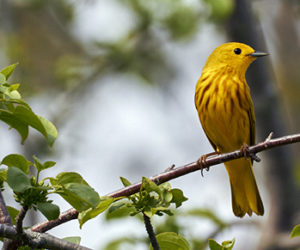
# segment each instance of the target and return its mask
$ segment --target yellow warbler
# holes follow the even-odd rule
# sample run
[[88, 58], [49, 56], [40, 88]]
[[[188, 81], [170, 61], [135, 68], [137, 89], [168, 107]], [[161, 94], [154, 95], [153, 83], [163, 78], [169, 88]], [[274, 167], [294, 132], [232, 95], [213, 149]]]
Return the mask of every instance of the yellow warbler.
[[[210, 142], [217, 153], [224, 153], [239, 149], [244, 145], [253, 145], [255, 142], [255, 119], [254, 110], [249, 88], [246, 82], [245, 75], [247, 69], [251, 63], [258, 57], [268, 55], [265, 53], [256, 51], [249, 46], [241, 43], [226, 43], [216, 48], [209, 57], [203, 69], [202, 74], [196, 85], [195, 103], [202, 126]], [[247, 213], [251, 216], [253, 212], [259, 215], [264, 215], [264, 207], [258, 189], [252, 167], [252, 160], [244, 158], [225, 162], [225, 166], [228, 173], [231, 187], [233, 213], [238, 217], [242, 217]]]

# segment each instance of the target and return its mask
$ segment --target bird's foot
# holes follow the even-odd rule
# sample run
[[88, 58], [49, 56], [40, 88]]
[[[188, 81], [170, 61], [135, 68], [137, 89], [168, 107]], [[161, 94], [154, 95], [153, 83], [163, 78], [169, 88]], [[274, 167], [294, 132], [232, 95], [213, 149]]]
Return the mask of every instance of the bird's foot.
[[204, 174], [203, 176], [203, 169], [206, 169], [206, 171], [209, 171], [209, 166], [204, 166], [207, 165], [206, 159], [210, 157], [211, 156], [219, 154], [217, 152], [213, 152], [208, 154], [203, 155], [197, 160], [197, 164], [201, 170], [201, 174], [203, 178]]
[[261, 160], [257, 155], [251, 152], [250, 153], [249, 146], [246, 144], [244, 144], [241, 148], [240, 150], [243, 154], [246, 159], [248, 159], [249, 156], [253, 161], [260, 162]]

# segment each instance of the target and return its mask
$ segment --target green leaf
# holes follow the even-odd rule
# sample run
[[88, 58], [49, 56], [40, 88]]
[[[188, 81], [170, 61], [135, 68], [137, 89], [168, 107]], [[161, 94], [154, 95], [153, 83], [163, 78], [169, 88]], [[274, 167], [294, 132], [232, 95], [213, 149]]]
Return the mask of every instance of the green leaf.
[[0, 109], [0, 120], [1, 120], [6, 123], [12, 128], [16, 129], [19, 133], [21, 136], [21, 143], [23, 144], [26, 139], [28, 136], [28, 124], [27, 124], [16, 117], [15, 115], [8, 111]]
[[143, 189], [147, 191], [147, 192], [151, 192], [153, 191], [157, 193], [160, 197], [160, 199], [163, 199], [163, 195], [162, 191], [159, 187], [159, 186], [154, 183], [154, 182], [149, 179], [145, 177], [142, 177], [142, 181], [141, 190], [143, 190]]
[[300, 236], [300, 225], [296, 225], [293, 229], [290, 236], [291, 238]]
[[[165, 232], [157, 235], [156, 237], [159, 245], [162, 250], [189, 250], [191, 249], [189, 244], [188, 242], [183, 236], [173, 232]], [[150, 249], [153, 250], [152, 246], [150, 246]]]
[[2, 161], [1, 164], [3, 164], [9, 167], [16, 167], [22, 170], [25, 174], [29, 174], [29, 168], [32, 163], [29, 161], [23, 156], [19, 154], [9, 154], [11, 155], [7, 155]]
[[176, 204], [176, 208], [181, 206], [184, 201], [188, 200], [188, 198], [186, 198], [183, 194], [182, 190], [174, 188], [174, 189], [171, 190], [173, 197], [171, 202], [172, 202]]
[[38, 116], [38, 117], [43, 125], [47, 135], [46, 137], [50, 146], [52, 146], [58, 136], [58, 132], [56, 128], [50, 121], [45, 118], [41, 116]]
[[209, 246], [209, 248], [212, 250], [224, 250], [222, 246], [218, 244], [215, 240], [211, 239], [208, 240]]
[[[4, 94], [7, 98], [1, 99], [5, 102], [19, 102], [17, 101], [25, 102], [21, 100], [21, 96], [19, 92], [17, 90], [19, 86], [19, 84], [13, 84], [11, 85], [7, 83], [2, 83], [0, 86], [0, 92]], [[1, 77], [1, 72], [0, 74], [0, 79]]]
[[7, 206], [8, 211], [14, 225], [16, 224], [15, 220], [17, 215], [19, 214], [19, 210], [16, 209], [16, 208], [9, 206]]
[[235, 241], [235, 239], [232, 240], [224, 241], [223, 240], [222, 245], [225, 249], [226, 250], [231, 250], [233, 248]]
[[4, 74], [0, 73], [0, 84], [5, 84], [6, 82], [6, 78]]
[[[81, 175], [75, 172], [62, 172], [58, 174], [55, 179], [56, 179], [56, 184], [59, 185], [63, 185], [71, 183], [76, 183], [88, 185], [88, 184], [81, 176]], [[53, 182], [52, 185], [54, 185]]]
[[53, 167], [56, 163], [57, 162], [51, 161], [47, 161], [44, 163], [42, 163], [40, 159], [35, 156], [33, 156], [34, 162], [34, 166], [37, 168], [38, 172], [42, 172], [41, 171], [46, 169], [49, 168]]
[[19, 168], [13, 167], [9, 167], [7, 173], [7, 182], [10, 187], [16, 192], [23, 192], [28, 189], [32, 187], [30, 181], [30, 180], [26, 174], [21, 170]]
[[53, 220], [58, 218], [60, 214], [60, 208], [56, 205], [49, 202], [38, 202], [37, 205], [38, 210], [49, 220]]
[[6, 78], [7, 79], [9, 79], [10, 75], [11, 76], [15, 69], [18, 64], [19, 63], [15, 63], [15, 64], [10, 65], [0, 71]]
[[100, 202], [97, 206], [96, 208], [89, 208], [88, 210], [80, 212], [78, 216], [78, 219], [80, 224], [80, 228], [82, 228], [83, 224], [87, 221], [93, 218], [94, 218], [104, 211], [109, 208], [109, 207], [115, 199], [111, 197], [101, 197], [101, 201]]
[[214, 239], [209, 239], [208, 242], [209, 244], [209, 248], [212, 250], [231, 250], [233, 248], [235, 241], [235, 239], [234, 239], [230, 241], [226, 241], [222, 242], [222, 245], [218, 244]]
[[30, 109], [23, 106], [17, 106], [14, 112], [14, 115], [21, 121], [26, 124], [27, 124], [32, 127], [39, 131], [42, 134], [48, 139], [47, 137], [48, 137], [47, 133], [41, 121], [37, 115]]
[[125, 178], [124, 177], [120, 177], [120, 179], [122, 183], [124, 186], [125, 187], [132, 185], [130, 184], [132, 183]]
[[57, 187], [55, 192], [62, 196], [62, 197], [79, 212], [81, 212], [90, 208], [96, 208], [99, 203], [100, 199], [98, 194], [94, 189], [89, 186], [85, 184], [75, 183], [69, 183], [58, 188]]
[[78, 244], [79, 245], [81, 241], [81, 237], [75, 236], [71, 237], [67, 237], [63, 238], [63, 240], [76, 244]]
[[0, 172], [0, 184], [2, 180], [3, 183], [4, 182], [8, 181], [7, 180], [7, 169], [1, 169]]
[[127, 201], [119, 201], [121, 202], [116, 202], [112, 205], [110, 206], [108, 211], [106, 214], [106, 220], [117, 219], [123, 218], [125, 217], [127, 218], [131, 213], [135, 211], [135, 208], [131, 206], [129, 206], [125, 205], [130, 203]]

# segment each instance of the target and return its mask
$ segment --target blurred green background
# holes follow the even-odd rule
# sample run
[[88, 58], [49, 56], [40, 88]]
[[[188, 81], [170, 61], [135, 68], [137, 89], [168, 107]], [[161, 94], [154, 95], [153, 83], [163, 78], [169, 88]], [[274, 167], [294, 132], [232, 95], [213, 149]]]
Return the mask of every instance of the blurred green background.
[[[37, 113], [45, 116], [57, 126], [60, 136], [53, 149], [49, 149], [40, 136], [32, 132], [29, 139], [22, 148], [17, 134], [8, 130], [6, 125], [0, 124], [0, 156], [19, 152], [57, 161], [57, 166], [52, 175], [62, 171], [78, 171], [100, 194], [104, 195], [121, 187], [119, 176], [123, 176], [134, 182], [139, 181], [142, 176], [151, 176], [163, 171], [173, 163], [177, 166], [196, 160], [201, 155], [212, 151], [199, 123], [193, 99], [195, 85], [208, 56], [215, 47], [227, 41], [245, 42], [258, 50], [269, 52], [270, 56], [254, 63], [246, 74], [254, 102], [257, 121], [257, 141], [264, 140], [272, 130], [275, 137], [300, 132], [300, 109], [300, 2], [296, 0], [136, 0], [22, 0], [0, 0], [0, 68], [19, 61], [13, 81], [21, 82], [21, 93]], [[292, 145], [261, 154], [263, 161], [255, 166], [255, 170], [266, 209], [265, 216], [241, 220], [234, 218], [231, 209], [229, 185], [224, 167], [214, 167], [202, 178], [198, 172], [171, 182], [172, 186], [181, 188], [189, 199], [179, 210], [179, 214], [171, 218], [159, 220], [157, 230], [168, 228], [186, 235], [195, 249], [205, 249], [204, 241], [211, 236], [220, 241], [236, 238], [235, 249], [297, 249], [299, 243], [288, 239], [288, 234], [299, 221], [300, 195], [299, 189], [300, 169], [299, 145]], [[148, 249], [144, 243], [145, 231], [140, 222], [130, 218], [120, 225], [121, 221], [107, 221], [101, 216], [79, 231], [76, 220], [49, 232], [61, 236], [79, 235], [83, 237], [82, 244], [95, 249], [104, 249], [106, 244], [121, 237], [131, 245], [120, 249]], [[32, 224], [45, 218], [31, 214], [27, 223]], [[63, 208], [68, 209], [68, 205], [58, 199], [58, 202]], [[226, 226], [214, 218], [215, 214], [225, 222]], [[191, 219], [191, 213], [200, 220]], [[8, 204], [13, 203], [7, 194]]]

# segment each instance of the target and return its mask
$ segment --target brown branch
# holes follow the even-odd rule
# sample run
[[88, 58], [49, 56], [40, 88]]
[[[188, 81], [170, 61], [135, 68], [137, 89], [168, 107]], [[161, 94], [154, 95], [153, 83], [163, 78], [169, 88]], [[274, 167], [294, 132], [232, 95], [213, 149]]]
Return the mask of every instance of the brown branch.
[[26, 230], [19, 234], [15, 228], [16, 227], [6, 225], [4, 224], [0, 224], [0, 236], [14, 240], [21, 241], [25, 244], [27, 244], [34, 248], [60, 249], [68, 250], [72, 250], [76, 249], [81, 250], [90, 250], [90, 249], [70, 242], [63, 240], [48, 234], [43, 233], [33, 232], [30, 230]]
[[28, 210], [28, 208], [29, 207], [26, 206], [22, 207], [18, 214], [16, 218], [16, 229], [18, 233], [22, 233], [23, 229], [23, 221]]
[[45, 232], [59, 225], [74, 219], [77, 219], [78, 215], [78, 212], [73, 208], [71, 208], [60, 215], [57, 219], [43, 222], [32, 227], [31, 228], [32, 231], [39, 232]]
[[[232, 160], [244, 157], [245, 151], [243, 150], [237, 150], [232, 152], [211, 157], [205, 160], [200, 167], [197, 161], [177, 168], [172, 168], [168, 171], [155, 176], [150, 178], [153, 181], [157, 184], [161, 184], [168, 181], [198, 170], [222, 163]], [[249, 147], [247, 151], [250, 155], [272, 148], [294, 143], [300, 142], [300, 134], [290, 135], [274, 139], [271, 139], [272, 134], [271, 133], [265, 141]], [[50, 221], [46, 221], [32, 227], [31, 230], [38, 232], [44, 232], [56, 226], [73, 219], [76, 219], [78, 215], [78, 212], [72, 208], [62, 214], [58, 219]], [[129, 196], [139, 191], [141, 186], [141, 182], [140, 182], [106, 195], [115, 198], [123, 196]]]
[[5, 203], [4, 199], [2, 195], [2, 191], [0, 189], [0, 223], [3, 224], [12, 225], [12, 221], [7, 209], [7, 207]]

